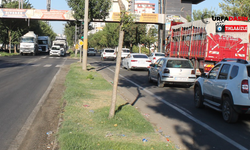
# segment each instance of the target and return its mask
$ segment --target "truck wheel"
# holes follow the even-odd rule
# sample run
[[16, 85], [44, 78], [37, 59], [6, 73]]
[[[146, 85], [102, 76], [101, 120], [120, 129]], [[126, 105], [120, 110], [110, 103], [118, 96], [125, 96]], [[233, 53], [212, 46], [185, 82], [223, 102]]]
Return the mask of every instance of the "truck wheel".
[[160, 76], [158, 76], [157, 85], [159, 88], [163, 88], [164, 86], [164, 82], [162, 82]]
[[225, 97], [223, 101], [222, 110], [223, 119], [227, 122], [229, 123], [233, 123], [237, 121], [238, 119], [239, 114], [234, 110], [230, 102], [230, 98], [229, 97]]
[[194, 93], [194, 103], [196, 108], [203, 108], [204, 107], [203, 102], [203, 96], [202, 96], [200, 87], [196, 87]]

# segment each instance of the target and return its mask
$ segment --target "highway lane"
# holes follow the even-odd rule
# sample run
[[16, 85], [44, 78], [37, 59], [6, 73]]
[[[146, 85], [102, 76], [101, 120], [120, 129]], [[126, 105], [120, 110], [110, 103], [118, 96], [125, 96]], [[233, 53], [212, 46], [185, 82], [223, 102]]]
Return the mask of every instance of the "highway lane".
[[44, 56], [22, 56], [4, 57], [0, 57], [0, 146], [1, 144], [0, 150], [7, 150], [11, 143], [15, 138], [30, 114], [46, 90], [54, 76], [62, 65], [77, 61], [75, 60], [69, 60], [65, 57], [54, 57]]
[[[147, 78], [147, 71], [140, 70], [128, 71], [125, 69], [120, 69], [120, 75], [119, 86], [121, 92], [124, 89], [128, 90], [130, 94], [129, 96], [125, 91], [124, 94], [127, 99], [132, 98], [130, 103], [134, 103], [136, 107], [138, 107], [146, 112], [150, 112], [149, 120], [150, 120], [164, 131], [167, 135], [173, 135], [171, 139], [186, 149], [250, 149], [249, 137], [250, 137], [250, 116], [241, 116], [238, 122], [234, 124], [229, 124], [223, 121], [221, 113], [208, 108], [200, 109], [195, 108], [193, 102], [193, 87], [187, 88], [180, 86], [167, 85], [163, 88], [158, 88], [155, 83], [148, 83]], [[97, 70], [103, 72], [112, 79], [115, 71], [115, 61], [100, 61], [100, 59], [97, 55], [96, 57], [89, 57], [89, 63], [95, 66]], [[174, 134], [178, 134], [180, 137], [174, 137]]]

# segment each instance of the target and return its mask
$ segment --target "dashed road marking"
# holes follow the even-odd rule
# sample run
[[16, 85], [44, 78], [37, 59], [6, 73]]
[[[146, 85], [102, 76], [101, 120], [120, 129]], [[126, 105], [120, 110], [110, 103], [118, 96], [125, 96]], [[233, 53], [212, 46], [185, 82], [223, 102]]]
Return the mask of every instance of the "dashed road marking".
[[47, 64], [42, 67], [51, 67], [53, 65], [49, 64]]

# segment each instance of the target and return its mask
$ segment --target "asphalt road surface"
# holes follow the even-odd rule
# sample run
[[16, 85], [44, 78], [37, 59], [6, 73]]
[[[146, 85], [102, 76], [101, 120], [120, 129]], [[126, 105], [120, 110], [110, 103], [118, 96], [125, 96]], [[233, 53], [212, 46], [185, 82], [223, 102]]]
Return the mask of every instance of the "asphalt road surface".
[[[238, 149], [245, 150], [250, 149], [250, 144], [249, 140], [250, 136], [250, 115], [241, 116], [236, 124], [229, 124], [223, 121], [221, 112], [218, 112], [209, 108], [199, 109], [195, 108], [193, 100], [193, 87], [187, 88], [184, 86], [167, 85], [163, 88], [158, 88], [155, 83], [149, 83], [147, 77], [147, 70], [136, 70], [128, 71], [123, 68], [120, 69], [119, 84], [119, 90], [128, 101], [143, 112], [153, 124], [155, 124], [158, 128], [160, 130], [175, 143], [177, 149], [187, 149], [208, 150], [212, 149], [217, 150], [224, 150], [226, 149], [231, 150]], [[111, 82], [113, 81], [115, 66], [115, 61], [100, 61], [100, 56], [93, 56], [88, 58], [88, 63], [96, 67], [97, 71], [101, 72], [107, 76]]]
[[65, 57], [50, 57], [46, 55], [41, 55], [39, 56], [22, 56], [4, 57], [0, 57], [0, 150], [7, 150], [12, 142], [16, 137], [18, 133], [23, 126], [30, 114], [37, 104], [48, 87], [51, 81], [59, 69], [62, 65], [71, 63], [77, 60], [70, 60]]

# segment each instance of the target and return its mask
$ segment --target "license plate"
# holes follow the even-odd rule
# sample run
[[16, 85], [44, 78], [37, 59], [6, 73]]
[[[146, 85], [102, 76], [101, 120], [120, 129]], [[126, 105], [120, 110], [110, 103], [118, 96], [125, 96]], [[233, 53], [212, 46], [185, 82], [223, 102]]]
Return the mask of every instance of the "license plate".
[[187, 81], [187, 78], [175, 77], [175, 80], [182, 81]]

